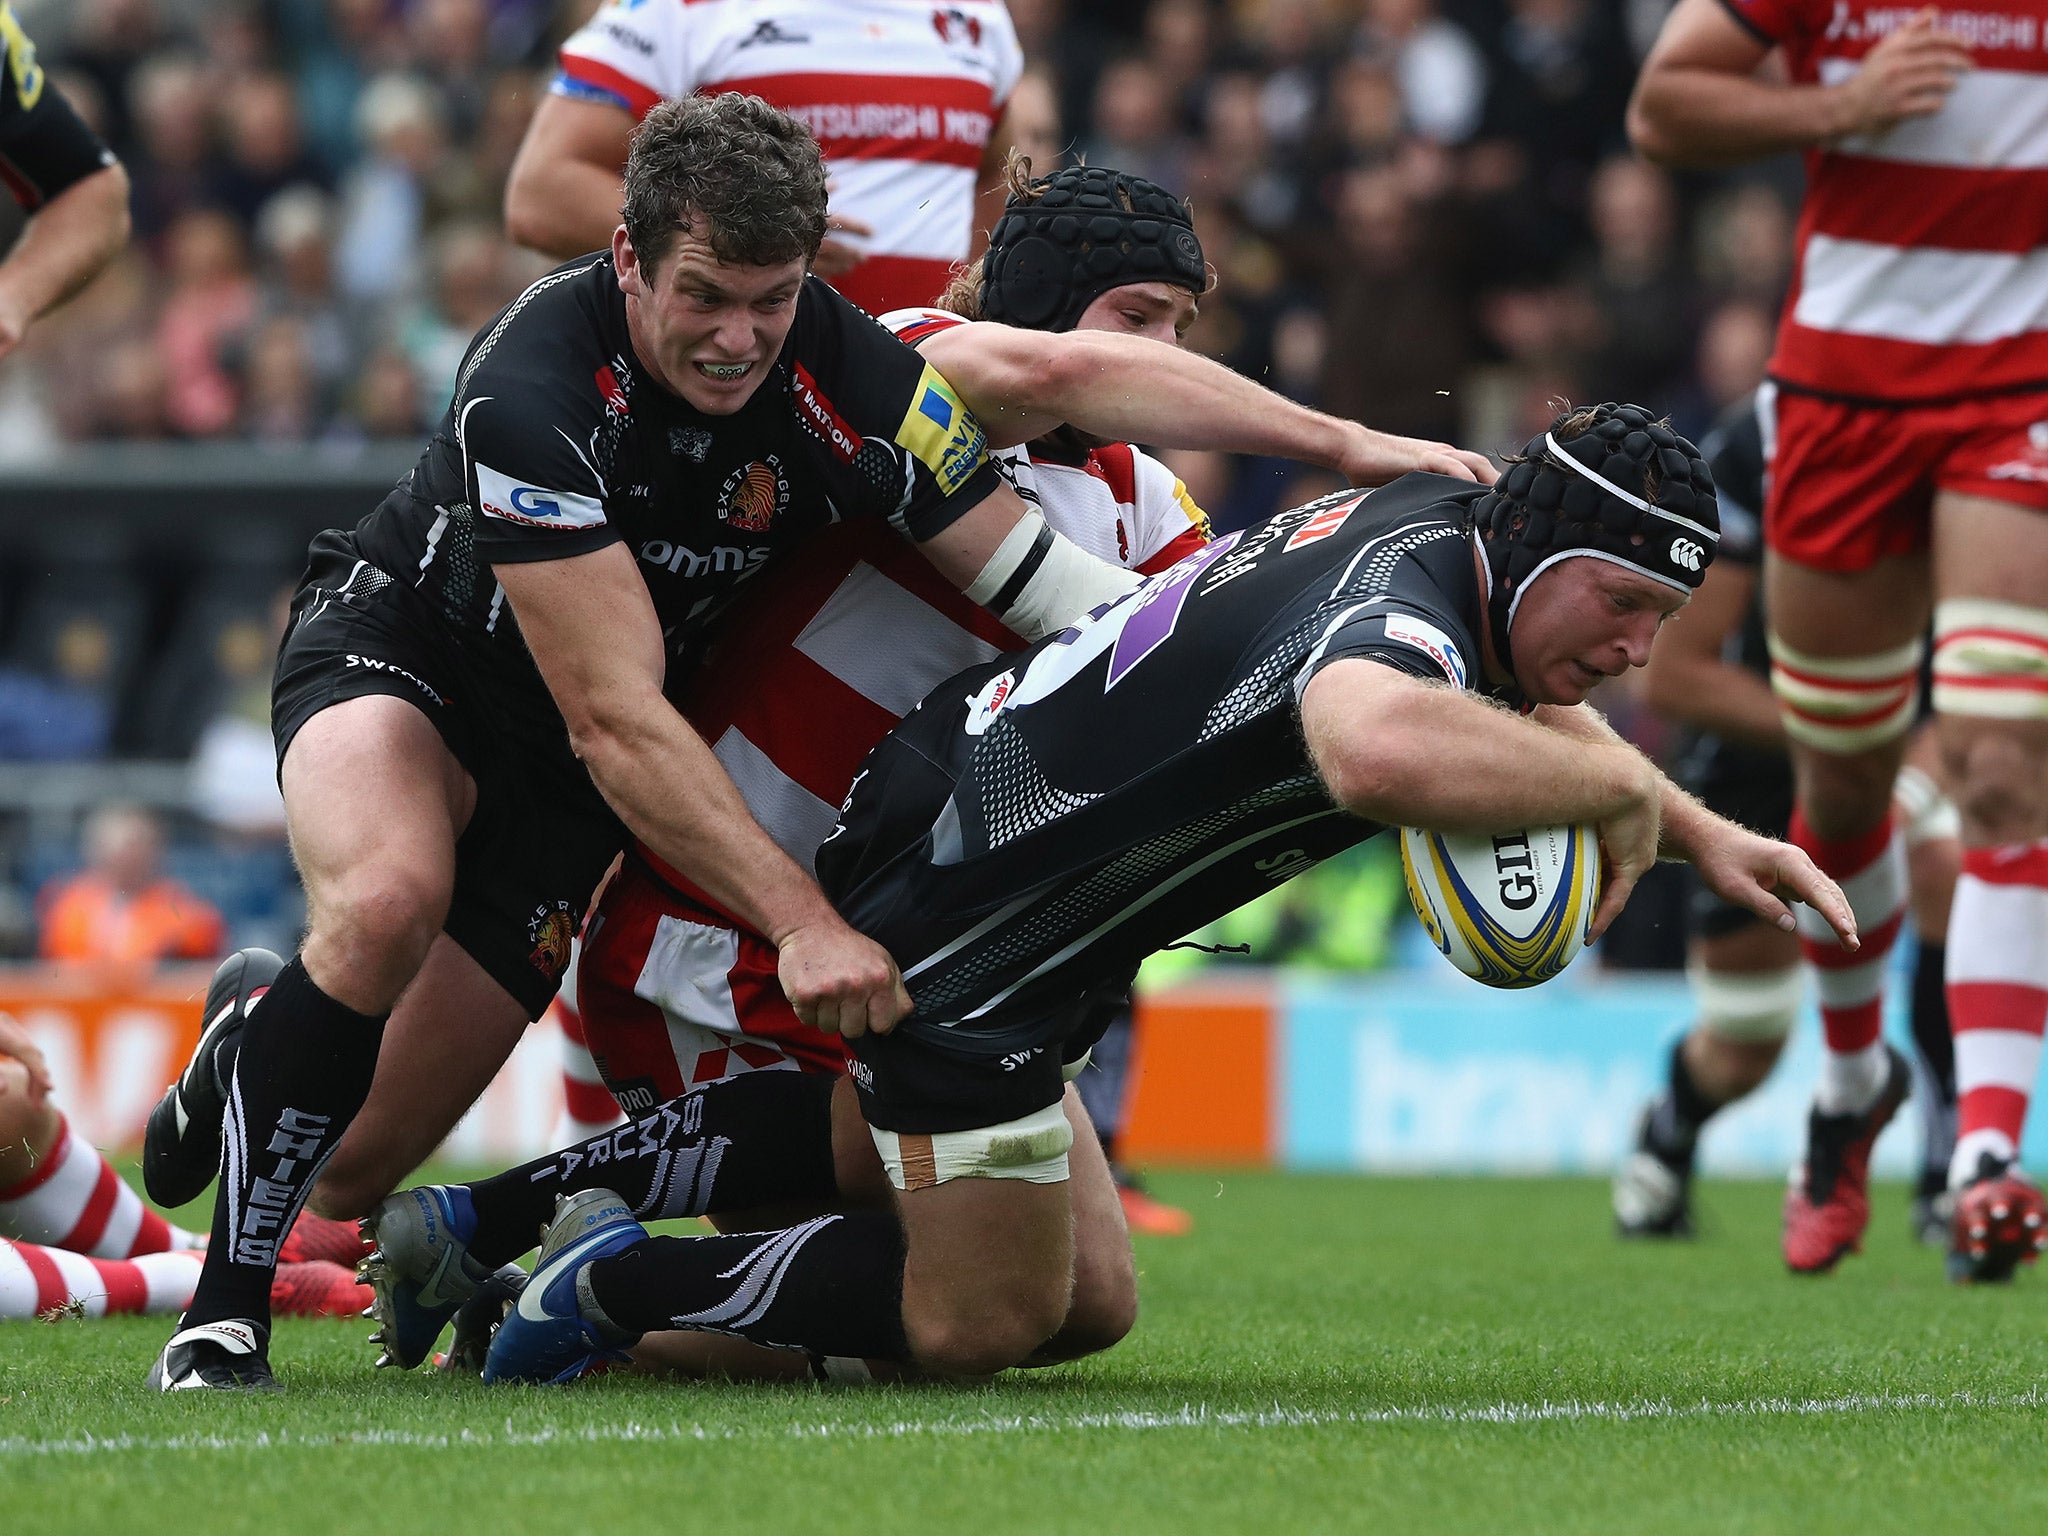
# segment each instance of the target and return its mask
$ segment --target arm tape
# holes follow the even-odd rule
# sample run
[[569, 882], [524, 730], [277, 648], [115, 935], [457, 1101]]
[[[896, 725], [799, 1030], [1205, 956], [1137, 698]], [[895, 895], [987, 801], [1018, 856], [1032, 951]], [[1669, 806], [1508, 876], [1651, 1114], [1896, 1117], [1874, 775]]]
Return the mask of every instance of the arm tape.
[[1032, 643], [1071, 624], [1093, 609], [1133, 590], [1140, 580], [1135, 574], [1090, 555], [1046, 524], [1040, 512], [1028, 511], [1009, 532], [964, 595], [986, 609], [1024, 640]]

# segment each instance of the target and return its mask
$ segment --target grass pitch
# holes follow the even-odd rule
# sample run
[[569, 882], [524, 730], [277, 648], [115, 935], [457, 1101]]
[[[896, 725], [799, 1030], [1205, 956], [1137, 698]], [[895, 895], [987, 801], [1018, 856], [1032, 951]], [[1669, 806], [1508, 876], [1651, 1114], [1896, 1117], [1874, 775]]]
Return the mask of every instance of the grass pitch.
[[1907, 1241], [1903, 1189], [1881, 1187], [1867, 1253], [1827, 1280], [1789, 1278], [1775, 1256], [1776, 1188], [1708, 1184], [1703, 1238], [1685, 1246], [1622, 1245], [1609, 1236], [1605, 1187], [1592, 1181], [1404, 1180], [1229, 1174], [1160, 1177], [1158, 1192], [1195, 1210], [1193, 1238], [1139, 1242], [1145, 1313], [1133, 1338], [1101, 1360], [970, 1389], [700, 1388], [604, 1377], [566, 1389], [513, 1389], [369, 1370], [368, 1323], [283, 1323], [272, 1355], [290, 1393], [261, 1400], [151, 1396], [141, 1381], [167, 1330], [161, 1319], [0, 1325], [0, 1532], [517, 1531], [557, 1536], [586, 1532], [1166, 1533], [1370, 1531], [1879, 1531], [2038, 1525], [2048, 1514], [2047, 1276], [2027, 1272], [2012, 1288], [1960, 1291], [1941, 1281], [1939, 1257]]

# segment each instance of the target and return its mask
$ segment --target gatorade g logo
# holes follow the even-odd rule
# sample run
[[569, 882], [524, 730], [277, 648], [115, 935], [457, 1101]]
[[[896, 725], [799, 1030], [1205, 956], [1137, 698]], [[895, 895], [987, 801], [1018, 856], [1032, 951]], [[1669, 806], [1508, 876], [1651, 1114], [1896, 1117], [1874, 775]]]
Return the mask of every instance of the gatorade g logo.
[[1683, 569], [1696, 572], [1702, 569], [1705, 553], [1702, 546], [1688, 539], [1676, 538], [1670, 548], [1670, 558], [1673, 564]]

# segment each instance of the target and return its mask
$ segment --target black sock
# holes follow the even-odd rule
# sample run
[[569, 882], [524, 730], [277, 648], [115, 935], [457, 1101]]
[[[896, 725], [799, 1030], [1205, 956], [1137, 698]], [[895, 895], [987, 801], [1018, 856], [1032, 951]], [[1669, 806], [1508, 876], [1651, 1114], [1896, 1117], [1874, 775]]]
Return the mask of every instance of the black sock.
[[1918, 1058], [1918, 1099], [1923, 1129], [1923, 1170], [1919, 1188], [1921, 1193], [1935, 1193], [1946, 1188], [1948, 1165], [1956, 1137], [1957, 1105], [1953, 1042], [1945, 990], [1945, 944], [1923, 940], [1918, 943], [1910, 997], [1911, 1028]]
[[317, 1177], [370, 1090], [385, 1018], [362, 1015], [324, 994], [294, 956], [249, 1015], [231, 1084], [223, 1135], [223, 1164], [206, 1261], [185, 1318], [186, 1325], [236, 1318], [266, 1322], [279, 1243], [295, 1221]]
[[1674, 1162], [1690, 1160], [1700, 1130], [1722, 1106], [1708, 1097], [1692, 1077], [1684, 1055], [1684, 1044], [1689, 1035], [1675, 1043], [1670, 1054], [1666, 1092], [1658, 1101], [1649, 1123], [1649, 1140], [1654, 1151]]
[[780, 1232], [649, 1239], [618, 1255], [593, 1261], [584, 1272], [582, 1289], [605, 1321], [628, 1335], [688, 1328], [731, 1334], [761, 1345], [802, 1349], [816, 1356], [907, 1362], [909, 1352], [901, 1315], [904, 1244], [895, 1215], [883, 1212], [857, 1212], [820, 1218]]
[[497, 1266], [535, 1247], [540, 1230], [553, 1216], [557, 1197], [593, 1187], [614, 1190], [642, 1221], [701, 1215], [796, 1199], [829, 1200], [838, 1194], [832, 1147], [831, 1105], [836, 1079], [820, 1074], [758, 1070], [695, 1089], [605, 1134], [468, 1187], [479, 1223], [469, 1253], [481, 1263]]

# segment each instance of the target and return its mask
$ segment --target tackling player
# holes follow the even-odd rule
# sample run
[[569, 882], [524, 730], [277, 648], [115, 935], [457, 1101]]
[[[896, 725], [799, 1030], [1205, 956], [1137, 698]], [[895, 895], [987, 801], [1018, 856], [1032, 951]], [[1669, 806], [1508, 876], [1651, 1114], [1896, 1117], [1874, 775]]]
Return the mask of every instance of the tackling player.
[[[1716, 484], [1722, 536], [1715, 564], [1677, 625], [1661, 638], [1645, 673], [1645, 696], [1660, 713], [1696, 732], [1685, 748], [1681, 780], [1711, 811], [1781, 837], [1791, 821], [1792, 781], [1781, 718], [1770, 688], [1765, 626], [1758, 591], [1764, 470], [1760, 420], [1752, 399], [1724, 415], [1702, 445]], [[1798, 939], [1705, 892], [1696, 892], [1689, 914], [1693, 927], [1688, 966], [1698, 1021], [1672, 1048], [1666, 1085], [1639, 1117], [1635, 1146], [1616, 1173], [1612, 1201], [1617, 1230], [1624, 1236], [1691, 1236], [1691, 1181], [1698, 1137], [1710, 1119], [1760, 1086], [1775, 1065], [1806, 993]], [[1947, 1242], [1946, 1186], [1954, 1119], [1952, 1049], [1942, 991], [1942, 945], [1958, 855], [1955, 811], [1926, 771], [1909, 766], [1899, 777], [1898, 810], [1911, 864], [1917, 944], [1911, 1015], [1922, 1085], [1923, 1163], [1913, 1211], [1914, 1232], [1925, 1242]]]
[[[560, 1211], [531, 1282], [490, 1348], [487, 1379], [560, 1379], [651, 1330], [710, 1329], [816, 1355], [902, 1361], [936, 1375], [979, 1375], [1030, 1360], [1062, 1333], [1079, 1266], [1062, 1076], [1085, 1056], [1092, 999], [1146, 953], [1389, 822], [1483, 832], [1546, 822], [1596, 822], [1612, 875], [1594, 928], [1603, 931], [1660, 848], [1693, 861], [1710, 887], [1785, 926], [1794, 919], [1775, 889], [1815, 902], [1853, 946], [1846, 903], [1803, 854], [1711, 816], [1579, 705], [1597, 681], [1645, 661], [1658, 627], [1696, 587], [1718, 537], [1710, 477], [1692, 447], [1636, 408], [1608, 406], [1560, 419], [1492, 489], [1412, 474], [1375, 493], [1343, 492], [1206, 546], [1137, 592], [1025, 652], [967, 670], [933, 693], [869, 755], [817, 863], [835, 902], [900, 956], [914, 1011], [885, 1034], [845, 1017], [855, 1064], [810, 1145], [868, 1131], [896, 1192], [896, 1212], [849, 1211], [769, 1233], [650, 1240], [631, 1214], [668, 1215], [721, 1200], [818, 1197], [831, 1159], [786, 1160], [792, 1121], [763, 1115], [796, 1074], [753, 1073], [661, 1106], [614, 1136], [470, 1188], [478, 1261], [518, 1252], [558, 1195], [579, 1192]], [[458, 1255], [446, 1232], [420, 1283], [444, 1284]]]
[[620, 175], [634, 126], [661, 100], [726, 91], [755, 95], [804, 122], [819, 140], [832, 181], [829, 231], [813, 269], [870, 314], [930, 302], [960, 262], [976, 254], [1003, 205], [1008, 101], [1023, 69], [1022, 48], [1001, 0], [864, 0], [624, 0], [601, 8], [561, 49], [559, 75], [536, 112], [512, 169], [506, 192], [507, 228], [516, 240], [563, 259], [607, 242], [620, 204]]
[[[1892, 787], [1915, 710], [1925, 629], [1933, 618], [1934, 712], [1965, 848], [1945, 952], [1960, 1109], [1950, 1180], [1959, 1195], [1949, 1268], [1957, 1279], [2000, 1279], [2036, 1250], [2045, 1208], [2015, 1162], [2048, 1010], [2048, 568], [2048, 286], [2042, 231], [2048, 227], [2048, 64], [2039, 45], [2048, 5], [2026, 0], [1998, 12], [1912, 12], [1874, 0], [1679, 0], [1643, 70], [1630, 111], [1630, 131], [1642, 152], [1669, 163], [1720, 164], [1796, 148], [1809, 151], [1798, 269], [1773, 358], [1765, 582], [1773, 668], [1798, 780], [1793, 838], [1847, 889], [1868, 942], [1853, 963], [1816, 941], [1826, 1049], [1803, 1173], [1786, 1199], [1783, 1252], [1795, 1271], [1824, 1271], [1855, 1247], [1868, 1218], [1867, 1150], [1907, 1092], [1907, 1068], [1879, 1039], [1883, 962], [1908, 904], [1902, 848], [1892, 811]], [[1756, 74], [1774, 47], [1785, 51], [1789, 84]]]

